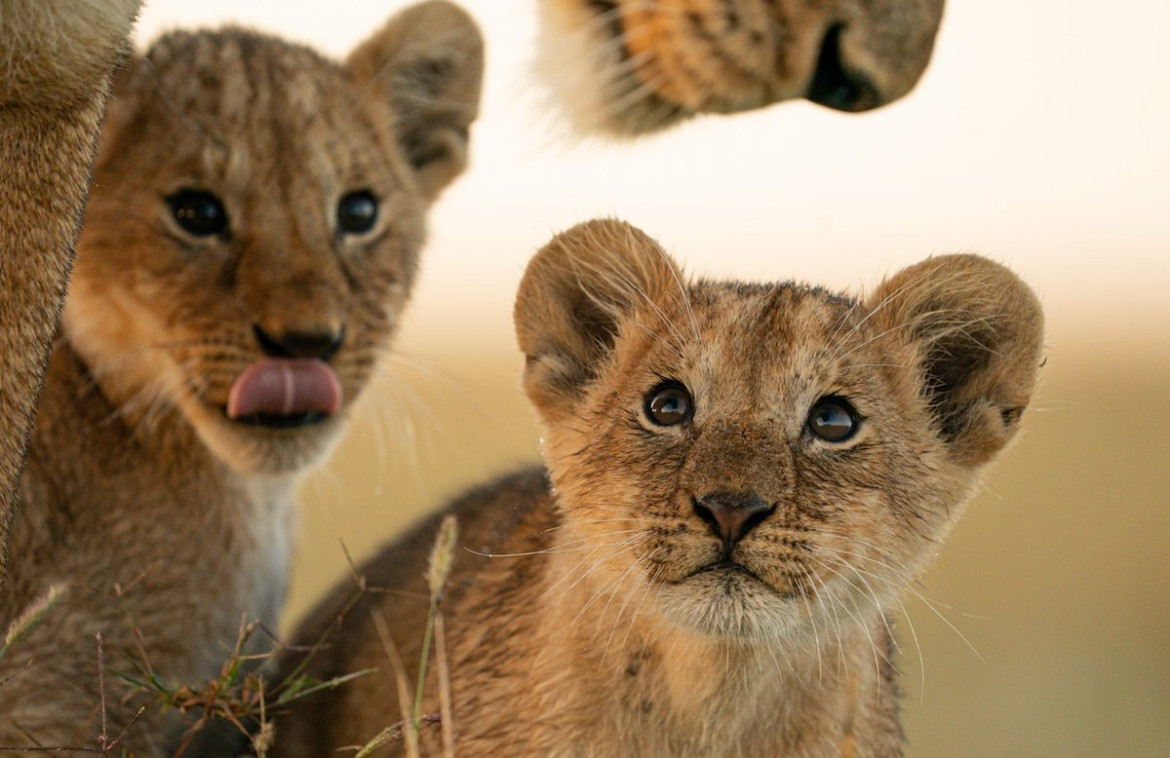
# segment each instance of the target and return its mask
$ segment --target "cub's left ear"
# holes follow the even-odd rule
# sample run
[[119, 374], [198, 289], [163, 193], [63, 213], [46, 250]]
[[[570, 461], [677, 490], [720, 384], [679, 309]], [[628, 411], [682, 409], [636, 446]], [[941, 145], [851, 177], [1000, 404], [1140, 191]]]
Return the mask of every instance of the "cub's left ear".
[[1039, 302], [1030, 288], [1009, 269], [977, 255], [953, 255], [932, 258], [906, 269], [883, 283], [869, 300], [871, 333], [891, 337], [910, 349], [919, 369], [920, 391], [928, 403], [939, 436], [949, 444], [952, 457], [961, 464], [973, 466], [987, 462], [1015, 435], [1021, 415], [1033, 394], [1041, 362], [1043, 344], [1043, 316]]
[[421, 191], [430, 201], [467, 166], [470, 124], [477, 118], [484, 65], [484, 42], [477, 25], [465, 11], [444, 0], [429, 0], [400, 12], [350, 54], [345, 64], [355, 81], [387, 96], [394, 111], [396, 136], [414, 170]]
[[623, 332], [656, 334], [682, 297], [688, 297], [679, 268], [653, 239], [632, 225], [613, 219], [599, 219], [579, 224], [555, 236], [530, 261], [517, 294], [514, 317], [519, 345], [526, 357], [523, 387], [537, 410], [549, 426], [565, 423], [576, 416], [579, 400], [604, 371]]

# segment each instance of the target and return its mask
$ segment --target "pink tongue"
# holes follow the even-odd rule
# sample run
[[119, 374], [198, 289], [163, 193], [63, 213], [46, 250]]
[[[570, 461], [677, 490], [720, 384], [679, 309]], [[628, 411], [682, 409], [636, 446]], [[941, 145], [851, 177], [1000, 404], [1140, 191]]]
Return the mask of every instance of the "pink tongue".
[[260, 413], [287, 416], [319, 411], [332, 416], [340, 410], [342, 391], [337, 375], [327, 363], [319, 360], [293, 359], [264, 359], [251, 364], [236, 380], [230, 390], [227, 409], [228, 417], [234, 419]]

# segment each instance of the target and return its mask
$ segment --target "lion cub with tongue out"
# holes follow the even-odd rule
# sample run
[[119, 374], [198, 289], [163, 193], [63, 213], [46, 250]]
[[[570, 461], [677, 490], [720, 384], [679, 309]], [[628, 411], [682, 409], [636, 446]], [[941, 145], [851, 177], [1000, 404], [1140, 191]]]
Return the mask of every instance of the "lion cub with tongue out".
[[[52, 356], [22, 487], [24, 503], [11, 533], [11, 575], [0, 587], [0, 628], [53, 591], [65, 590], [34, 632], [0, 659], [0, 746], [89, 747], [102, 729], [114, 737], [147, 705], [120, 746], [140, 755], [172, 755], [195, 719], [164, 710], [149, 698], [131, 696], [115, 674], [147, 669], [167, 686], [202, 685], [219, 674], [245, 618], [275, 629], [285, 592], [291, 507], [298, 477], [327, 451], [391, 337], [415, 279], [428, 206], [466, 164], [469, 127], [476, 116], [482, 71], [482, 41], [472, 20], [453, 5], [435, 0], [400, 12], [338, 65], [303, 47], [239, 29], [167, 35], [121, 72], [107, 122], [59, 341]], [[207, 728], [184, 754], [235, 755]], [[104, 697], [99, 681], [96, 633], [103, 637]]]

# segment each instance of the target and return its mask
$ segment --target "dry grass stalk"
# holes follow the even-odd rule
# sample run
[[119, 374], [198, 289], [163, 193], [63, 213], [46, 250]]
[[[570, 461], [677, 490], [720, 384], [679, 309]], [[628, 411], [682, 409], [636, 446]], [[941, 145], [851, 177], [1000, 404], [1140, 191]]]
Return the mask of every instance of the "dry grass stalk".
[[391, 736], [397, 734], [398, 738], [405, 737], [406, 743], [407, 758], [419, 758], [419, 749], [418, 726], [414, 721], [407, 704], [411, 702], [409, 682], [401, 656], [394, 642], [385, 619], [375, 611], [371, 611], [371, 617], [394, 672], [400, 710], [402, 720], [396, 725], [390, 725], [359, 750], [358, 755], [361, 756], [391, 741]]
[[454, 559], [454, 551], [457, 533], [456, 520], [453, 515], [447, 515], [441, 523], [429, 558], [426, 576], [430, 597], [430, 601], [420, 660], [417, 687], [411, 716], [417, 734], [417, 726], [421, 712], [430, 648], [434, 634], [435, 619], [438, 614], [442, 593]]
[[442, 731], [443, 758], [455, 758], [455, 748], [454, 721], [451, 695], [449, 666], [446, 652], [444, 620], [440, 609], [436, 614], [435, 621], [435, 635], [436, 657], [439, 675], [440, 726]]
[[[359, 748], [348, 748], [358, 750], [354, 758], [366, 758], [378, 749], [403, 739], [410, 725], [410, 721], [401, 721], [384, 729], [370, 741]], [[419, 722], [423, 727], [440, 721], [440, 714], [424, 714]]]
[[4, 656], [12, 646], [18, 643], [32, 632], [59, 601], [66, 590], [66, 586], [62, 584], [55, 584], [45, 593], [9, 624], [0, 648], [0, 659]]
[[[416, 687], [412, 699], [408, 678], [403, 661], [384, 618], [376, 612], [371, 611], [371, 617], [394, 672], [402, 721], [385, 728], [357, 750], [357, 758], [363, 758], [378, 749], [399, 740], [404, 740], [407, 758], [420, 758], [420, 728], [426, 724], [440, 723], [444, 758], [454, 758], [454, 726], [451, 703], [450, 676], [445, 643], [445, 631], [440, 609], [442, 596], [454, 559], [458, 525], [454, 516], [447, 515], [441, 523], [429, 559], [426, 575], [430, 603], [421, 653]], [[422, 707], [432, 639], [435, 645], [439, 682], [440, 714], [422, 714]], [[408, 710], [407, 703], [414, 703]]]

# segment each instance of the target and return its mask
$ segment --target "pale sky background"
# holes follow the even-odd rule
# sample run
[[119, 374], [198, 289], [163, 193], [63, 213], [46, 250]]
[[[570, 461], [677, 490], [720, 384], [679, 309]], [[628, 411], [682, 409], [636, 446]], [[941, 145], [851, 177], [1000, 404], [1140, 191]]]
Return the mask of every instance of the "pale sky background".
[[[1170, 280], [1170, 67], [1164, 45], [1170, 5], [1159, 0], [949, 0], [933, 62], [914, 93], [892, 106], [857, 117], [804, 103], [788, 103], [745, 115], [704, 118], [637, 144], [573, 141], [531, 74], [538, 0], [463, 0], [487, 36], [489, 61], [482, 118], [474, 130], [472, 168], [441, 200], [434, 212], [423, 277], [407, 321], [403, 344], [423, 354], [511, 343], [510, 305], [527, 259], [554, 232], [586, 217], [616, 215], [643, 227], [696, 274], [761, 279], [797, 278], [855, 290], [932, 253], [977, 251], [1012, 265], [1040, 294], [1049, 316], [1049, 342], [1057, 348], [1070, 342], [1140, 339], [1170, 349], [1166, 287]], [[338, 57], [406, 3], [368, 0], [301, 3], [260, 0], [150, 0], [137, 29], [140, 47], [168, 28], [237, 21], [311, 44]]]

